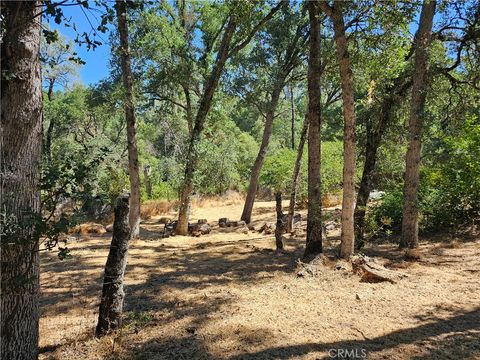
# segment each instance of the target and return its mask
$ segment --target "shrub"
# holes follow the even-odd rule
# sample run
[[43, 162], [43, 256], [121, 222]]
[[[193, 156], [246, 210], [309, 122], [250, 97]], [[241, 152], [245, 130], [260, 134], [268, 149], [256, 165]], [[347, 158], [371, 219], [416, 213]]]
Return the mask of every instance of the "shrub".
[[[443, 151], [422, 168], [420, 181], [419, 196], [419, 227], [422, 232], [434, 231], [440, 228], [453, 228], [478, 222], [480, 218], [480, 161], [480, 123], [477, 117], [471, 116], [466, 121], [463, 127], [454, 135], [443, 137], [439, 146]], [[381, 226], [383, 220], [389, 219], [388, 229], [397, 232], [401, 231], [403, 195], [400, 189], [389, 191], [379, 205], [372, 208], [369, 213], [371, 223]]]
[[457, 134], [448, 136], [442, 139], [444, 150], [441, 158], [430, 165], [425, 171], [425, 178], [426, 190], [423, 195], [424, 201], [424, 228], [429, 230], [441, 227], [455, 227], [478, 221], [480, 217], [480, 160], [480, 119], [475, 116], [470, 116]]
[[260, 184], [265, 186], [275, 191], [285, 192], [290, 190], [292, 173], [296, 157], [296, 152], [290, 149], [284, 148], [278, 151], [274, 154], [268, 156], [265, 160], [260, 177]]
[[164, 199], [169, 200], [176, 199], [178, 196], [178, 191], [172, 184], [168, 182], [160, 181], [152, 186], [152, 197], [155, 199]]

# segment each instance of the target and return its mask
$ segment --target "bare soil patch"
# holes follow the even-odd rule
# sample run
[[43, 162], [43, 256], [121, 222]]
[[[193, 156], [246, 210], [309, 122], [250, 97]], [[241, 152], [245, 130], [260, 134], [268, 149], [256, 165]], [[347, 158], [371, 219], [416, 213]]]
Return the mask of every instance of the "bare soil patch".
[[[302, 256], [305, 238], [302, 230], [293, 237], [286, 237], [284, 254], [274, 252], [274, 237], [253, 232], [220, 233], [216, 222], [221, 216], [236, 220], [241, 214], [241, 204], [217, 205], [196, 209], [192, 220], [204, 218], [215, 225], [209, 235], [198, 237], [174, 237], [158, 239], [163, 226], [155, 216], [142, 226], [142, 239], [131, 243], [126, 279], [125, 325], [121, 331], [100, 340], [94, 338], [103, 271], [111, 234], [78, 237], [70, 246], [74, 259], [61, 261], [54, 252], [42, 253], [42, 315], [40, 326], [41, 359], [310, 359], [328, 359], [333, 349], [357, 349], [358, 359], [366, 351], [367, 359], [480, 359], [480, 238], [453, 242], [421, 243], [419, 261], [406, 261], [394, 243], [365, 248], [365, 255], [374, 256], [386, 268], [400, 271], [409, 276], [392, 284], [388, 282], [375, 283], [361, 282], [359, 276], [335, 266], [335, 262], [321, 268], [314, 276], [296, 277], [296, 260]], [[274, 221], [274, 202], [258, 202], [253, 215], [256, 225]], [[335, 252], [338, 245], [338, 233], [331, 232], [328, 252]]]

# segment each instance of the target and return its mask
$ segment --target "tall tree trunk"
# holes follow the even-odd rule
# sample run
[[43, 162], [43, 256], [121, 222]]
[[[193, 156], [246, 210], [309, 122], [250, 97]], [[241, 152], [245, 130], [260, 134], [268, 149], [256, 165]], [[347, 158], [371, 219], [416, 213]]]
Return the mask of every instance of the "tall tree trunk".
[[275, 231], [276, 245], [276, 249], [279, 250], [283, 250], [284, 246], [282, 236], [283, 236], [284, 228], [283, 214], [282, 207], [282, 192], [278, 191], [275, 193], [276, 209], [276, 227]]
[[322, 252], [322, 222], [321, 199], [321, 180], [320, 176], [321, 156], [321, 141], [320, 137], [321, 129], [321, 68], [320, 35], [319, 7], [316, 1], [311, 1], [307, 3], [310, 22], [310, 28], [308, 72], [308, 120], [309, 124], [308, 137], [308, 203], [307, 226], [307, 236], [304, 257], [308, 257], [313, 256]]
[[[46, 135], [44, 149], [44, 153], [47, 157], [47, 161], [51, 161], [51, 147], [53, 132], [55, 125], [55, 119], [53, 116], [50, 120]], [[47, 97], [50, 103], [53, 99], [53, 88], [55, 83], [55, 79], [50, 79], [47, 93]]]
[[294, 93], [294, 88], [292, 84], [290, 87], [290, 95], [291, 115], [291, 147], [293, 151], [295, 148], [295, 112]]
[[[391, 122], [396, 101], [404, 96], [411, 85], [411, 80], [405, 80], [409, 73], [406, 70], [393, 80], [393, 84], [385, 90], [385, 96], [379, 111], [376, 115], [373, 111], [368, 111], [366, 115], [367, 126], [366, 131], [367, 135], [365, 147], [365, 158], [362, 176], [358, 192], [354, 216], [356, 243], [355, 245], [358, 250], [364, 246], [365, 220], [366, 210], [370, 192], [373, 185], [372, 181], [377, 159], [377, 153], [384, 133], [387, 127]], [[375, 118], [378, 118], [375, 123]]]
[[285, 76], [281, 74], [272, 93], [266, 117], [262, 140], [257, 156], [251, 171], [250, 180], [246, 198], [241, 218], [241, 220], [245, 221], [247, 224], [251, 222], [251, 218], [260, 173], [267, 153], [268, 147], [272, 132], [274, 118], [279, 99], [285, 80]]
[[220, 47], [217, 56], [214, 67], [205, 87], [204, 93], [201, 99], [197, 114], [195, 119], [195, 123], [189, 145], [185, 170], [184, 181], [180, 196], [180, 205], [176, 233], [179, 235], [188, 235], [188, 225], [191, 203], [191, 197], [193, 189], [193, 185], [194, 171], [197, 164], [197, 160], [198, 156], [197, 149], [208, 113], [211, 105], [212, 99], [218, 85], [219, 79], [223, 70], [228, 57], [228, 51], [236, 26], [236, 21], [231, 16], [224, 32]]
[[250, 33], [241, 41], [234, 43], [231, 49], [229, 49], [236, 26], [236, 14], [231, 14], [224, 31], [213, 69], [205, 86], [203, 95], [200, 101], [194, 124], [192, 135], [190, 139], [185, 171], [183, 186], [180, 192], [180, 205], [176, 232], [180, 235], [187, 235], [188, 231], [188, 222], [191, 204], [191, 196], [193, 189], [193, 178], [198, 156], [197, 148], [211, 104], [212, 99], [218, 85], [219, 79], [224, 68], [226, 62], [229, 57], [237, 53], [249, 43], [257, 31], [279, 11], [287, 2], [281, 1], [260, 21], [255, 25]]
[[400, 244], [401, 248], [409, 247], [414, 248], [418, 246], [418, 193], [422, 134], [423, 116], [427, 87], [428, 59], [428, 52], [431, 41], [432, 26], [436, 3], [436, 0], [425, 0], [422, 7], [419, 27], [415, 39], [415, 56], [413, 80], [408, 134], [409, 143], [406, 155], [406, 165], [404, 187], [404, 196], [402, 230], [402, 236]]
[[[290, 43], [286, 50], [284, 58], [276, 77], [272, 90], [270, 99], [267, 105], [267, 111], [265, 115], [266, 119], [262, 140], [258, 154], [251, 172], [250, 181], [245, 203], [241, 217], [246, 223], [250, 223], [259, 176], [265, 159], [272, 131], [273, 122], [275, 117], [275, 113], [283, 87], [284, 88], [286, 80], [291, 71], [297, 66], [298, 55], [301, 50], [301, 44], [299, 47], [299, 41], [301, 37], [301, 28], [299, 25], [295, 36]], [[293, 98], [292, 101], [292, 126], [294, 126], [294, 119]], [[294, 136], [294, 129], [292, 129], [293, 133]]]
[[344, 123], [344, 157], [343, 180], [343, 192], [341, 222], [341, 242], [340, 257], [344, 258], [348, 258], [353, 254], [355, 237], [354, 228], [355, 184], [355, 109], [354, 100], [353, 77], [351, 67], [343, 15], [341, 7], [343, 2], [335, 0], [332, 8], [326, 1], [321, 1], [320, 5], [322, 9], [332, 20], [334, 29], [334, 35], [336, 46], [336, 52], [340, 75], [342, 92]]
[[299, 178], [303, 154], [304, 145], [306, 140], [308, 129], [308, 116], [305, 117], [298, 146], [296, 159], [292, 176], [292, 181], [288, 212], [286, 228], [286, 232], [293, 232], [293, 223], [294, 213], [296, 202], [296, 197]]
[[128, 154], [129, 166], [130, 192], [130, 207], [129, 220], [132, 238], [139, 238], [140, 224], [140, 184], [139, 167], [136, 137], [135, 113], [133, 99], [133, 76], [131, 68], [131, 63], [128, 39], [128, 29], [126, 9], [126, 4], [124, 0], [116, 0], [116, 8], [118, 24], [118, 30], [120, 35], [121, 59], [123, 82], [125, 89], [125, 95], [124, 104], [127, 127]]
[[38, 252], [40, 205], [40, 194], [39, 185], [42, 148], [42, 96], [39, 51], [41, 23], [40, 15], [41, 1], [2, 2], [1, 83], [0, 167], [0, 176], [1, 212], [5, 214], [0, 219], [2, 228], [1, 245], [1, 286], [0, 309], [1, 328], [0, 339], [0, 359], [36, 359], [38, 355], [39, 287], [39, 257]]
[[113, 233], [109, 252], [105, 267], [101, 302], [99, 308], [99, 318], [96, 329], [96, 336], [102, 336], [113, 330], [118, 329], [121, 324], [121, 317], [123, 309], [123, 304], [125, 295], [123, 290], [124, 286], [124, 275], [127, 263], [127, 259], [129, 243], [131, 236], [129, 222], [129, 200], [128, 196], [121, 196], [117, 198], [114, 214], [115, 213]]
[[[377, 157], [377, 152], [386, 122], [387, 117], [382, 114], [380, 117], [377, 130], [372, 130], [372, 119], [367, 119], [365, 154], [365, 158], [362, 176], [357, 196], [357, 199], [354, 216], [355, 223], [356, 243], [355, 245], [357, 249], [363, 248], [364, 242], [365, 220], [366, 208], [369, 196], [371, 190], [373, 173], [375, 168]], [[386, 98], [382, 106], [382, 113], [384, 107], [388, 102]]]

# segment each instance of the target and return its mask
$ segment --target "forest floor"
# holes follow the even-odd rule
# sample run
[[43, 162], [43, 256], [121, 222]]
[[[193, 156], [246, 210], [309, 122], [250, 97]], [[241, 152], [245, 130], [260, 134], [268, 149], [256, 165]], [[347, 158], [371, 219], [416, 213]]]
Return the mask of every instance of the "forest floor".
[[[103, 270], [112, 234], [82, 236], [69, 245], [74, 259], [60, 261], [54, 252], [42, 252], [40, 343], [41, 359], [320, 359], [338, 358], [345, 348], [358, 359], [480, 359], [480, 237], [455, 239], [438, 236], [430, 241], [422, 241], [420, 248], [421, 259], [412, 263], [404, 261], [402, 252], [393, 244], [369, 245], [363, 253], [376, 257], [387, 267], [409, 275], [396, 283], [364, 283], [353, 273], [326, 266], [316, 276], [296, 277], [296, 260], [302, 257], [305, 235], [301, 230], [295, 237], [286, 237], [286, 253], [274, 253], [274, 237], [250, 231], [223, 233], [215, 226], [211, 234], [199, 237], [174, 237], [159, 239], [159, 233], [163, 228], [154, 217], [142, 225], [141, 239], [131, 242], [126, 278], [125, 326], [116, 333], [99, 340], [93, 337], [102, 285]], [[221, 216], [238, 220], [243, 204], [198, 208], [193, 213], [193, 219], [205, 218], [214, 225]], [[274, 222], [274, 202], [256, 202], [253, 217], [256, 223]], [[331, 250], [338, 245], [338, 230], [329, 233]]]

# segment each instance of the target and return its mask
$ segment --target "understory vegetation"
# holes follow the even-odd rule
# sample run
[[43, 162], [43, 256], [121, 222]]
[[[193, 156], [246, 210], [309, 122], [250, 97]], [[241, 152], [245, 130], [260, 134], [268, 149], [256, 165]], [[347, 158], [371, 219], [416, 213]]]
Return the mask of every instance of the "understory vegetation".
[[[348, 322], [349, 315], [375, 310], [374, 316], [389, 313], [384, 300], [402, 302], [395, 311], [415, 309], [405, 299], [438, 307], [438, 303], [424, 301], [440, 287], [439, 274], [424, 276], [434, 285], [426, 292], [419, 291], [420, 277], [404, 285], [430, 266], [448, 272], [451, 267], [435, 260], [437, 256], [461, 257], [474, 266], [476, 240], [469, 238], [480, 234], [480, 3], [476, 0], [387, 0], [220, 0], [198, 1], [176, 0], [36, 0], [1, 2], [0, 253], [0, 358], [37, 360], [40, 351], [76, 359], [89, 352], [77, 349], [77, 337], [39, 349], [39, 319], [58, 319], [46, 310], [43, 289], [50, 290], [52, 310], [66, 313], [65, 292], [74, 309], [88, 309], [88, 325], [80, 324], [81, 331], [91, 331], [81, 346], [93, 340], [93, 318], [97, 318], [94, 337], [112, 339], [113, 350], [100, 350], [99, 358], [136, 358], [150, 355], [149, 344], [137, 337], [132, 346], [114, 343], [125, 334], [153, 328], [147, 339], [168, 359], [171, 351], [157, 342], [191, 342], [177, 358], [282, 358], [282, 354], [322, 357], [327, 349], [318, 347], [317, 329], [298, 337], [284, 349], [266, 349], [264, 343], [277, 346], [292, 329], [272, 325], [272, 317], [287, 319], [296, 300], [279, 305], [268, 315], [270, 291], [282, 299], [295, 298], [294, 287], [305, 297], [299, 318], [316, 317], [325, 344], [336, 325], [343, 328], [342, 339], [331, 338], [331, 348], [352, 346], [352, 331], [361, 334], [370, 351], [381, 353], [389, 340], [397, 356], [405, 329], [414, 331], [416, 344], [410, 358], [417, 358], [422, 332], [395, 321], [371, 339]], [[471, 293], [477, 269], [449, 260], [455, 272], [441, 284], [444, 296], [450, 296], [449, 289]], [[223, 319], [234, 318], [236, 300], [247, 319], [261, 308], [262, 328], [230, 331], [234, 339], [219, 333]], [[463, 322], [461, 313], [479, 317], [469, 298], [458, 301], [457, 320], [467, 332], [474, 321]], [[378, 298], [360, 283], [396, 285], [394, 292]], [[436, 309], [426, 316], [410, 313], [411, 320], [427, 328]], [[125, 286], [131, 288], [136, 302], [124, 313]], [[338, 320], [333, 327], [322, 323], [324, 307]], [[70, 284], [56, 294], [55, 278]], [[437, 235], [449, 244], [437, 247], [432, 243]], [[458, 284], [461, 270], [469, 272], [465, 284]], [[475, 343], [464, 358], [480, 353]], [[142, 258], [128, 259], [129, 246]], [[456, 236], [474, 244], [459, 245]], [[89, 304], [76, 301], [80, 292]], [[444, 334], [433, 328], [429, 337]], [[444, 349], [449, 356], [460, 349]]]

